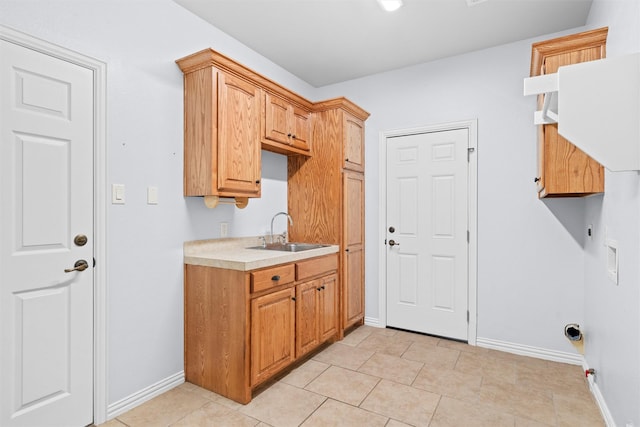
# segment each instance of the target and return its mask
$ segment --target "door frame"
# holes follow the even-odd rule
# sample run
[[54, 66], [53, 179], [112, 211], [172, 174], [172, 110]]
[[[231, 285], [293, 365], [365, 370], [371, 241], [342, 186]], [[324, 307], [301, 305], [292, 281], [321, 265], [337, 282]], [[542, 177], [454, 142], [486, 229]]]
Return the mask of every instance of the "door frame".
[[[384, 242], [386, 235], [387, 165], [387, 146], [389, 138], [394, 137], [454, 130], [467, 128], [469, 137], [468, 144], [469, 151], [468, 174], [468, 207], [467, 212], [469, 236], [468, 251], [468, 276], [467, 280], [469, 320], [468, 325], [468, 343], [475, 346], [477, 335], [477, 150], [477, 119], [431, 125], [414, 128], [380, 131], [379, 136], [379, 208], [378, 241]], [[387, 297], [387, 276], [386, 245], [382, 244], [379, 247], [379, 296], [379, 327], [387, 327], [386, 301]]]
[[0, 24], [0, 39], [7, 41], [88, 69], [93, 72], [94, 104], [94, 163], [93, 186], [94, 195], [93, 208], [95, 268], [93, 270], [94, 296], [93, 392], [93, 423], [97, 425], [106, 422], [108, 392], [107, 375], [107, 304], [106, 285], [107, 281], [106, 258], [107, 180], [106, 123], [106, 63], [4, 26]]

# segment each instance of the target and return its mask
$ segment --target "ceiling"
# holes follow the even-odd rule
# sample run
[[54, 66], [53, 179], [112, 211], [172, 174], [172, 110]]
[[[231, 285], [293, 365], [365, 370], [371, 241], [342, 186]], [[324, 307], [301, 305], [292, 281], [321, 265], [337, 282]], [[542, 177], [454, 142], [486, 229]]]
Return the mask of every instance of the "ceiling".
[[593, 0], [404, 0], [404, 6], [395, 12], [384, 12], [375, 0], [173, 0], [226, 33], [313, 86], [318, 87], [451, 56], [578, 27], [585, 24]]

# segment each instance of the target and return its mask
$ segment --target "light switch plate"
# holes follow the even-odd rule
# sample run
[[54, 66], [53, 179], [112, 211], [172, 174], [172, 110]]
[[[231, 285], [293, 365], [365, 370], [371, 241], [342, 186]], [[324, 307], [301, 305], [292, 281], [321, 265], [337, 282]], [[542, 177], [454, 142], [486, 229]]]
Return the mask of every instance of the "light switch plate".
[[125, 204], [125, 185], [123, 184], [112, 184], [112, 204]]
[[147, 203], [153, 205], [158, 204], [158, 188], [154, 186], [149, 186], [147, 190]]

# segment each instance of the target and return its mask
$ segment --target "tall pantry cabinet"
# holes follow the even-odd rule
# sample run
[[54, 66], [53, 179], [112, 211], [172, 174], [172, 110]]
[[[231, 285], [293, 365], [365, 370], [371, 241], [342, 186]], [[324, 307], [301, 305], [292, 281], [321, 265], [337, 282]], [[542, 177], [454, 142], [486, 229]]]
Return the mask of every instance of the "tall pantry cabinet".
[[340, 245], [340, 336], [347, 327], [364, 322], [364, 123], [370, 114], [345, 98], [338, 98], [314, 104], [313, 142], [315, 151], [312, 157], [292, 156], [288, 157], [288, 211], [295, 221], [290, 230], [291, 241], [313, 242]]

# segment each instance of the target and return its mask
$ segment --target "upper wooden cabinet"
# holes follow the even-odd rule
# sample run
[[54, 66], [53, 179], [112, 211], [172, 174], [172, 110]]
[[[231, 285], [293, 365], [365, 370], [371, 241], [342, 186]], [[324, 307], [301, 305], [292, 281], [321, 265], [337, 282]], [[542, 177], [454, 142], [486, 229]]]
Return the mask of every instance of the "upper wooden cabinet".
[[249, 81], [238, 76], [222, 71], [203, 58], [188, 57], [178, 62], [184, 73], [184, 196], [238, 197], [243, 198], [260, 197], [261, 149], [259, 138], [260, 114], [260, 89]]
[[344, 150], [343, 155], [344, 161], [343, 168], [360, 172], [364, 172], [364, 122], [351, 114], [345, 113], [343, 118], [344, 146]]
[[[535, 179], [539, 197], [559, 197], [584, 196], [604, 192], [604, 168], [598, 163], [570, 142], [558, 134], [557, 124], [539, 125], [538, 152], [538, 175]], [[555, 73], [561, 66], [605, 58], [606, 52], [606, 40], [608, 29], [603, 28], [532, 44], [531, 76]], [[540, 108], [544, 98], [540, 96], [538, 100]]]
[[269, 147], [273, 151], [285, 154], [293, 154], [293, 150], [301, 150], [300, 154], [308, 155], [311, 147], [311, 133], [312, 115], [310, 111], [303, 109], [284, 99], [267, 92], [263, 92], [261, 129], [263, 149]]

